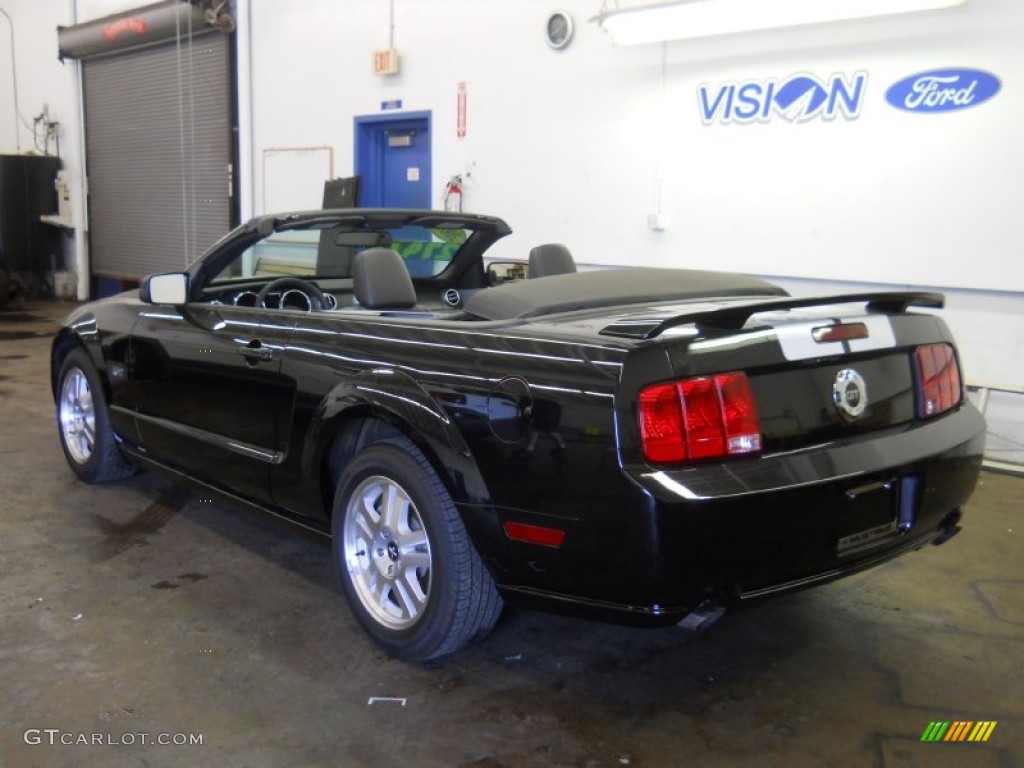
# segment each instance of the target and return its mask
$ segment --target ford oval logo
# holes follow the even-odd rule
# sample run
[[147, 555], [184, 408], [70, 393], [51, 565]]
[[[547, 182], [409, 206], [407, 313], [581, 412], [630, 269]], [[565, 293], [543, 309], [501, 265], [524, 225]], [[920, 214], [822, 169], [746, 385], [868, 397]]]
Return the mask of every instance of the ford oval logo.
[[908, 112], [946, 112], [964, 109], [980, 104], [995, 96], [1002, 84], [997, 77], [987, 72], [971, 69], [944, 69], [919, 73], [898, 81], [886, 91], [886, 100], [892, 106]]

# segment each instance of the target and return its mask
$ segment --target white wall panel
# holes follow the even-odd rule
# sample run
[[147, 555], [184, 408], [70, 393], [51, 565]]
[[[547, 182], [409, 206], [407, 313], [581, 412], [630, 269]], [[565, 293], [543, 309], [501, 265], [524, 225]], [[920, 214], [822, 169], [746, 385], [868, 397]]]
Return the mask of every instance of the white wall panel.
[[[607, 264], [650, 264], [742, 269], [781, 279], [799, 291], [850, 290], [861, 284], [938, 287], [949, 295], [947, 316], [961, 344], [969, 380], [1019, 387], [1024, 384], [1024, 291], [1017, 212], [1024, 209], [1024, 145], [1017, 136], [1024, 119], [1024, 4], [1016, 0], [971, 0], [960, 10], [633, 48], [615, 48], [590, 19], [601, 7], [599, 0], [492, 0], [395, 0], [395, 44], [402, 53], [402, 74], [386, 79], [372, 75], [370, 51], [388, 46], [387, 0], [239, 0], [252, 63], [240, 62], [242, 82], [251, 79], [251, 149], [241, 163], [254, 210], [260, 213], [262, 151], [268, 147], [332, 146], [337, 176], [352, 174], [353, 116], [379, 113], [382, 100], [402, 99], [404, 109], [433, 111], [435, 204], [447, 175], [472, 171], [465, 188], [466, 209], [503, 215], [516, 230], [497, 253], [522, 258], [539, 241], [566, 242], [582, 261]], [[870, 76], [866, 102], [858, 120], [825, 123], [705, 126], [699, 121], [697, 85], [810, 71], [822, 77], [862, 69]], [[65, 165], [77, 174], [76, 65], [57, 62], [55, 27], [133, 7], [129, 0], [6, 0], [4, 7], [15, 18], [22, 112], [31, 116], [46, 102], [61, 125]], [[884, 103], [885, 88], [904, 75], [939, 67], [971, 67], [991, 71], [1003, 80], [997, 97], [970, 110], [942, 115], [901, 114]], [[563, 52], [550, 51], [541, 36], [546, 15], [556, 6], [567, 8], [576, 20], [576, 40]], [[468, 136], [455, 137], [457, 83], [468, 88]], [[10, 104], [9, 59], [0, 45], [0, 111]], [[13, 122], [0, 119], [0, 151], [14, 151]], [[659, 209], [659, 192], [669, 228], [651, 232], [646, 218]]]
[[[370, 51], [388, 46], [388, 2], [365, 0], [309, 0], [301, 4], [251, 0], [254, 153], [271, 146], [332, 145], [339, 177], [352, 173], [352, 116], [379, 113], [382, 100], [402, 99], [404, 109], [434, 112], [434, 175], [439, 187], [448, 174], [472, 172], [464, 190], [466, 209], [504, 216], [517, 232], [497, 247], [496, 254], [521, 258], [539, 241], [565, 241], [582, 262], [737, 269], [780, 278], [804, 290], [852, 290], [854, 284], [939, 287], [949, 295], [948, 318], [961, 342], [970, 379], [1024, 385], [1024, 265], [1015, 217], [1024, 209], [1024, 147], [1017, 137], [1024, 117], [1024, 4], [1010, 0], [973, 0], [958, 10], [618, 49], [589, 19], [601, 8], [597, 0], [559, 2], [576, 18], [577, 35], [568, 49], [554, 53], [543, 42], [543, 24], [553, 4], [541, 1], [395, 0], [395, 44], [402, 54], [402, 74], [387, 79], [371, 74]], [[859, 118], [794, 124], [778, 119], [756, 125], [703, 125], [696, 95], [699, 84], [786, 77], [801, 71], [823, 77], [865, 71], [869, 81]], [[998, 96], [972, 109], [945, 114], [907, 114], [890, 107], [883, 98], [889, 85], [913, 73], [952, 66], [991, 71], [1003, 80]], [[468, 84], [467, 137], [455, 137], [457, 83]], [[651, 231], [647, 217], [660, 211], [669, 222], [665, 231]], [[259, 167], [251, 183], [260, 189]]]

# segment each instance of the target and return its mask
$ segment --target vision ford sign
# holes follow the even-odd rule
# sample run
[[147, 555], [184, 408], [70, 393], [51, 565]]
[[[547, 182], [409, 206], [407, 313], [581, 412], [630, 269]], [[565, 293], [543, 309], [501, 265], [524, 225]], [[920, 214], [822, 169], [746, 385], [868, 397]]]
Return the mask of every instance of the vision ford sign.
[[886, 91], [886, 100], [893, 107], [910, 112], [947, 112], [964, 109], [980, 104], [996, 95], [1001, 86], [1000, 80], [990, 73], [972, 69], [942, 69], [919, 73], [900, 80]]
[[716, 86], [702, 84], [696, 89], [701, 120], [705, 125], [737, 123], [768, 122], [776, 117], [797, 124], [817, 119], [831, 120], [839, 116], [849, 120], [859, 116], [866, 88], [867, 73], [858, 72], [849, 77], [837, 73], [825, 80], [811, 74], [799, 73], [783, 78], [753, 79], [740, 82], [723, 83]]

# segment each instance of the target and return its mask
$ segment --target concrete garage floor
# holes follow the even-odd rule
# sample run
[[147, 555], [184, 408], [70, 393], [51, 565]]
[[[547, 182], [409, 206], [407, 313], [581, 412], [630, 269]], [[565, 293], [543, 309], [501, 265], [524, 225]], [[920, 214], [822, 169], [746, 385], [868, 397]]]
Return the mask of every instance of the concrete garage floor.
[[[10, 305], [0, 319], [0, 766], [471, 766], [489, 768], [528, 766], [962, 766], [1007, 768], [1024, 764], [1024, 561], [1021, 557], [1023, 480], [988, 473], [967, 511], [964, 533], [952, 541], [841, 582], [735, 611], [705, 635], [629, 629], [510, 609], [486, 642], [426, 668], [392, 661], [369, 645], [331, 584], [328, 543], [278, 521], [229, 508], [146, 472], [119, 484], [92, 488], [75, 480], [60, 454], [47, 375], [50, 334], [69, 304], [30, 302]], [[998, 721], [987, 743], [923, 743], [919, 740], [930, 721]], [[161, 734], [201, 735], [202, 745], [142, 745], [143, 734], [154, 740]], [[97, 735], [105, 744], [63, 744]]]

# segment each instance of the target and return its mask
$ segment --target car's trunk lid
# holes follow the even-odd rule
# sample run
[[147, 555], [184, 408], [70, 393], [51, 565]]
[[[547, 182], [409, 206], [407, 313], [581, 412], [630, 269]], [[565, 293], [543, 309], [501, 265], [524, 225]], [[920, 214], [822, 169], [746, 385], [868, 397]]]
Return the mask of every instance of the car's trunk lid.
[[[761, 427], [762, 451], [768, 453], [791, 450], [908, 424], [918, 417], [920, 397], [914, 351], [923, 344], [952, 343], [944, 322], [933, 315], [906, 311], [910, 305], [941, 306], [943, 298], [936, 294], [888, 293], [806, 299], [785, 298], [732, 303], [659, 317], [619, 318], [602, 332], [608, 335], [646, 340], [633, 360], [646, 359], [641, 377], [635, 367], [628, 376], [627, 390], [656, 383], [735, 371], [745, 372], [751, 382]], [[667, 366], [651, 365], [653, 351], [660, 348], [667, 358]], [[636, 393], [620, 392], [630, 400]]]

